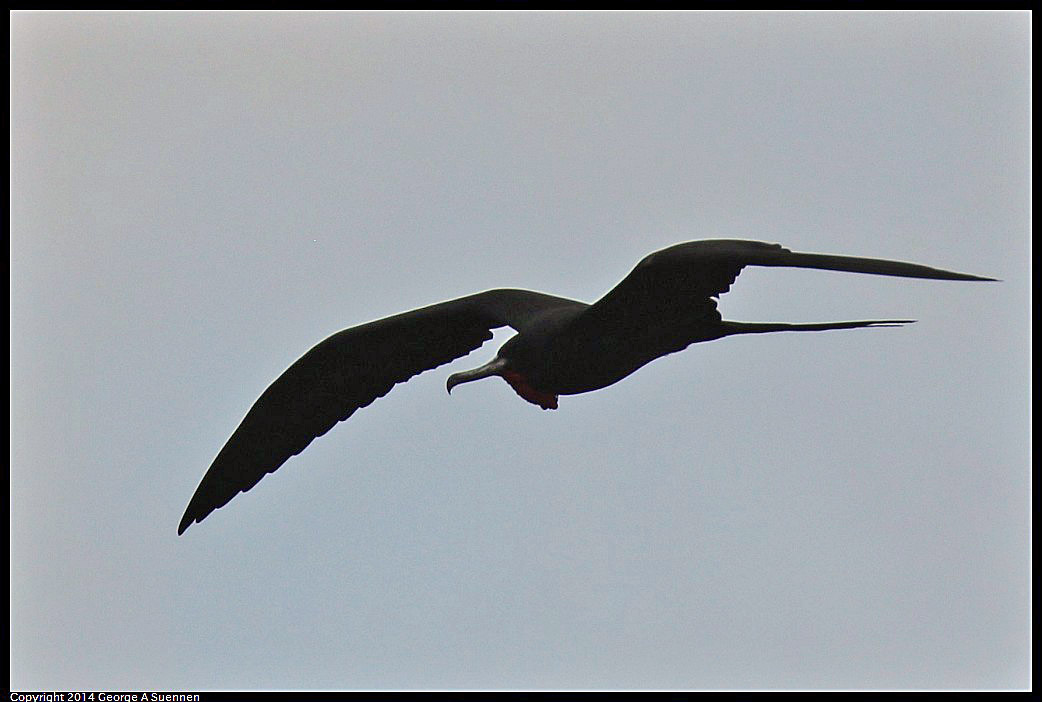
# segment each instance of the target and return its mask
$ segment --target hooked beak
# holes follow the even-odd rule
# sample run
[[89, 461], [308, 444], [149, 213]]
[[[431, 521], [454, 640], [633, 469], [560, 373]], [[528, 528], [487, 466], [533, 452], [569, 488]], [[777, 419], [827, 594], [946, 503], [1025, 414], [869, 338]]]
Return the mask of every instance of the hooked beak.
[[447, 390], [451, 395], [451, 391], [456, 385], [496, 375], [501, 375], [507, 364], [506, 359], [497, 357], [479, 368], [450, 375], [446, 384]]

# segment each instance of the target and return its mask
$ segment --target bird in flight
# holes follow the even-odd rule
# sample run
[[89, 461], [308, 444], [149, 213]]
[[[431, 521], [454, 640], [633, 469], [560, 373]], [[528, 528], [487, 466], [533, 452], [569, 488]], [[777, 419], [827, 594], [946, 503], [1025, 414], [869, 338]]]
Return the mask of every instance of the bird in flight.
[[493, 337], [491, 330], [508, 325], [517, 332], [485, 366], [448, 376], [447, 391], [460, 384], [492, 376], [502, 377], [522, 398], [545, 409], [557, 409], [559, 396], [583, 393], [610, 386], [651, 361], [694, 344], [733, 335], [791, 331], [815, 331], [901, 325], [915, 320], [877, 320], [804, 324], [735, 322], [722, 320], [715, 298], [728, 291], [745, 266], [786, 266], [915, 278], [988, 282], [996, 279], [942, 270], [911, 263], [846, 256], [793, 252], [777, 244], [740, 240], [705, 240], [678, 244], [647, 256], [617, 285], [594, 304], [518, 289], [495, 289], [413, 310], [341, 331], [319, 343], [288, 368], [260, 396], [210, 466], [189, 503], [178, 528], [178, 534], [249, 489], [334, 426], [415, 375], [462, 357]]

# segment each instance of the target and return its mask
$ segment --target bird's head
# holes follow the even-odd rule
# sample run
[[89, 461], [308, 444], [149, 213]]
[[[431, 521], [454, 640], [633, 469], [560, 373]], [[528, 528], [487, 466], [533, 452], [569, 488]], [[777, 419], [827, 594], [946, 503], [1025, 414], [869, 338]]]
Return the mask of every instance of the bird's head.
[[522, 364], [518, 362], [513, 352], [516, 345], [511, 343], [519, 337], [515, 337], [504, 345], [491, 361], [475, 369], [450, 375], [446, 382], [447, 391], [451, 394], [452, 389], [460, 384], [493, 376], [499, 376], [506, 380], [520, 397], [545, 409], [558, 409], [558, 398], [557, 394], [535, 388], [521, 368]]

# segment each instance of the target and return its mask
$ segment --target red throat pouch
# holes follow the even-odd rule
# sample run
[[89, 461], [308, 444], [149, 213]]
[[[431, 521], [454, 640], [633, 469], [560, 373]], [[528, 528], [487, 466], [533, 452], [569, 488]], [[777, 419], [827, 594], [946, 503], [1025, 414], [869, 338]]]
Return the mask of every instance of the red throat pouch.
[[554, 394], [544, 392], [537, 390], [531, 386], [523, 376], [515, 371], [506, 371], [501, 376], [508, 382], [518, 395], [527, 401], [537, 405], [544, 409], [558, 409], [558, 396]]

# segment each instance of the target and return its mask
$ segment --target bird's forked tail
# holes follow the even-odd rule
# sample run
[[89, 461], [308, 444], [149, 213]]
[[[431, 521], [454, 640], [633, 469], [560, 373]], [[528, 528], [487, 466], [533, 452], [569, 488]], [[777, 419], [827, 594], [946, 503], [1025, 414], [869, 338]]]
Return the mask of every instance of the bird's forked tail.
[[842, 322], [797, 324], [785, 323], [756, 323], [724, 321], [723, 325], [728, 331], [728, 335], [794, 331], [819, 331], [868, 327], [892, 327], [913, 323], [917, 320], [872, 320], [868, 321], [848, 321]]

